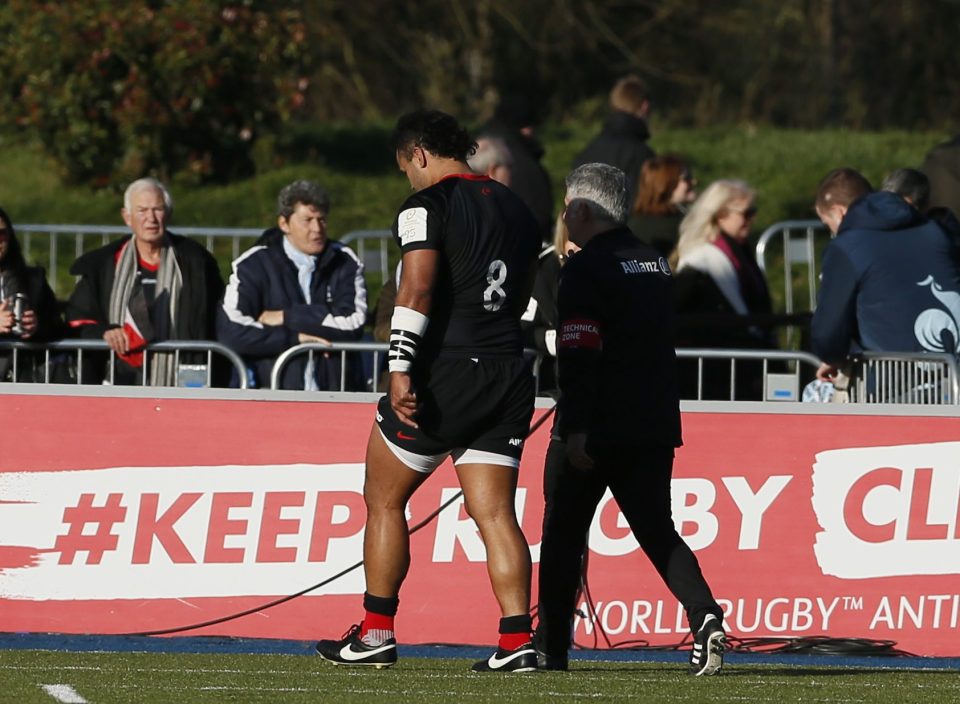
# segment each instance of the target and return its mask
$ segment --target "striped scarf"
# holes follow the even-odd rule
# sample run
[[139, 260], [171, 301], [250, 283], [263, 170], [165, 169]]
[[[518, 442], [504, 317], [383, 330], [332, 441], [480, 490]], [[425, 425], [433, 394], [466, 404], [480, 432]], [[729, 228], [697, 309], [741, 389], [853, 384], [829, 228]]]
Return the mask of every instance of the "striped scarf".
[[[157, 317], [153, 322], [153, 331], [144, 342], [178, 339], [176, 322], [182, 283], [182, 275], [169, 236], [165, 235], [162, 247], [155, 294]], [[130, 315], [130, 304], [137, 277], [138, 262], [137, 249], [132, 238], [124, 244], [116, 265], [114, 281], [111, 290], [108, 313], [110, 324], [122, 326], [134, 317]], [[154, 353], [151, 357], [150, 386], [172, 386], [176, 384], [176, 369], [174, 363], [175, 353]]]

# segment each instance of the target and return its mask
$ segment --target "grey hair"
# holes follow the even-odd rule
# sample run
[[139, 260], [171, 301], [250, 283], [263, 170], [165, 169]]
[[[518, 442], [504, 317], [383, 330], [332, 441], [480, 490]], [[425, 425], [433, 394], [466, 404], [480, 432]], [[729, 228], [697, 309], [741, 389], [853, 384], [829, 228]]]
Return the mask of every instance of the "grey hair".
[[477, 150], [473, 155], [468, 157], [468, 164], [476, 173], [485, 174], [492, 168], [499, 166], [511, 166], [513, 159], [509, 148], [503, 139], [496, 137], [479, 137], [477, 141]]
[[330, 207], [330, 199], [327, 190], [317, 183], [309, 180], [297, 180], [284, 187], [278, 194], [277, 202], [278, 216], [287, 219], [292, 215], [298, 203], [308, 206], [313, 206], [327, 213]]
[[882, 182], [880, 190], [896, 193], [908, 201], [921, 212], [925, 212], [929, 206], [931, 188], [929, 178], [921, 171], [910, 168], [898, 168], [891, 172]]
[[139, 192], [148, 190], [157, 191], [161, 193], [164, 203], [166, 214], [169, 215], [173, 212], [173, 199], [169, 192], [163, 183], [156, 179], [151, 177], [145, 177], [136, 180], [129, 184], [124, 193], [123, 204], [124, 209], [129, 212], [132, 208], [131, 200], [134, 194]]
[[586, 201], [596, 217], [620, 225], [626, 223], [629, 207], [626, 177], [623, 171], [613, 166], [599, 163], [588, 163], [575, 168], [566, 178], [566, 193], [568, 201], [579, 199]]

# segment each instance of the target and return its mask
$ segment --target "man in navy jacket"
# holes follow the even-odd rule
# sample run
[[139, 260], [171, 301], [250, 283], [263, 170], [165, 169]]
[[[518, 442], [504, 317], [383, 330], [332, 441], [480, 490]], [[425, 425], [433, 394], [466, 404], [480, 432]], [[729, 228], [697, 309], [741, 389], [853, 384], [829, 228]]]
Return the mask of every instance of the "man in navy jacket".
[[940, 225], [928, 219], [894, 192], [872, 192], [865, 178], [851, 169], [836, 169], [820, 183], [816, 204], [818, 215], [836, 236], [824, 253], [818, 305], [812, 323], [813, 350], [825, 363], [818, 372], [818, 377], [828, 381], [850, 354], [860, 351], [960, 353], [960, 266], [952, 256], [953, 241]]
[[[367, 296], [362, 263], [350, 248], [327, 238], [329, 198], [324, 188], [310, 181], [296, 181], [283, 188], [278, 197], [278, 227], [266, 231], [257, 244], [233, 262], [233, 269], [217, 319], [217, 338], [244, 357], [254, 386], [269, 387], [271, 370], [276, 359], [283, 351], [299, 343], [356, 341], [361, 337], [367, 313]], [[281, 382], [281, 388], [317, 390], [340, 389], [341, 354], [299, 355], [286, 365]], [[359, 386], [355, 369], [348, 376], [347, 388]]]

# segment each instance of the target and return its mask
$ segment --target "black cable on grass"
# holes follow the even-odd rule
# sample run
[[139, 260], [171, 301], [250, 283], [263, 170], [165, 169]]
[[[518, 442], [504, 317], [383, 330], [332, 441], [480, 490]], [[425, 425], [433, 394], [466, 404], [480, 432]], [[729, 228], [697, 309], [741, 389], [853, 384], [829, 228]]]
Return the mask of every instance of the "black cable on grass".
[[[897, 656], [916, 657], [913, 653], [897, 649], [896, 641], [858, 638], [839, 638], [816, 636], [792, 638], [773, 637], [742, 638], [727, 636], [727, 652], [746, 654], [792, 654], [896, 657]], [[578, 614], [585, 620], [592, 616], [594, 625], [593, 648], [599, 645], [599, 634], [609, 649], [663, 651], [680, 651], [690, 649], [693, 637], [688, 633], [679, 643], [653, 646], [643, 639], [612, 642], [603, 625], [594, 603], [587, 579], [586, 560], [584, 566], [579, 590], [586, 600], [587, 613]], [[122, 634], [126, 636], [151, 636], [170, 635], [220, 624], [270, 609], [298, 598], [329, 584], [362, 566], [362, 560], [325, 580], [300, 591], [243, 611], [206, 621], [173, 628]], [[426, 526], [440, 513], [462, 496], [461, 490], [409, 530], [410, 536]], [[557, 409], [553, 405], [529, 430], [526, 437], [530, 437]], [[588, 649], [584, 645], [574, 642], [574, 649]]]
[[[742, 654], [785, 654], [847, 656], [915, 657], [913, 653], [896, 648], [897, 641], [859, 638], [842, 638], [825, 636], [740, 638], [727, 635], [727, 652]], [[580, 614], [583, 619], [593, 614], [593, 649], [598, 645], [598, 631], [609, 649], [644, 651], [683, 651], [692, 648], [693, 638], [688, 632], [677, 644], [651, 645], [645, 639], [636, 639], [612, 643], [596, 610], [588, 584], [585, 570], [581, 579], [581, 588], [586, 601], [587, 614]], [[574, 642], [574, 649], [590, 649], [590, 647]]]
[[[824, 636], [739, 638], [727, 635], [727, 652], [746, 654], [785, 654], [902, 657], [916, 657], [915, 654], [895, 648], [897, 641], [859, 638], [840, 638]], [[593, 631], [593, 645], [589, 646], [574, 641], [571, 646], [575, 649], [596, 649], [601, 636], [608, 649], [647, 651], [678, 651], [689, 650], [693, 643], [692, 634], [687, 633], [681, 641], [672, 644], [654, 645], [643, 639], [635, 639], [611, 643], [610, 635], [606, 632], [590, 591], [587, 572], [587, 561], [584, 556], [578, 598], [582, 595], [585, 600], [586, 613], [577, 610], [577, 614], [584, 621], [592, 617]]]
[[[116, 634], [126, 636], [152, 636], [169, 635], [194, 630], [227, 622], [270, 609], [296, 599], [331, 583], [357, 569], [364, 564], [362, 560], [330, 577], [316, 584], [294, 593], [248, 609], [211, 620], [176, 627], [130, 633]], [[458, 492], [414, 526], [408, 529], [409, 535], [413, 534], [428, 524], [445, 509], [459, 499], [463, 494], [462, 490]], [[525, 437], [529, 438], [553, 413], [557, 409], [555, 404], [539, 419], [531, 426]]]

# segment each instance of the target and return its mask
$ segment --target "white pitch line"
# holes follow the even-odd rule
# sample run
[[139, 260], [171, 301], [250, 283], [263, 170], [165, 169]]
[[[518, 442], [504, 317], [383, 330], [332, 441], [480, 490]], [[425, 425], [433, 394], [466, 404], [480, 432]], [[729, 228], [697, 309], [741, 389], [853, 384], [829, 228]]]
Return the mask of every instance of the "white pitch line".
[[87, 700], [82, 697], [72, 686], [64, 684], [43, 684], [42, 687], [49, 696], [62, 704], [87, 704]]

